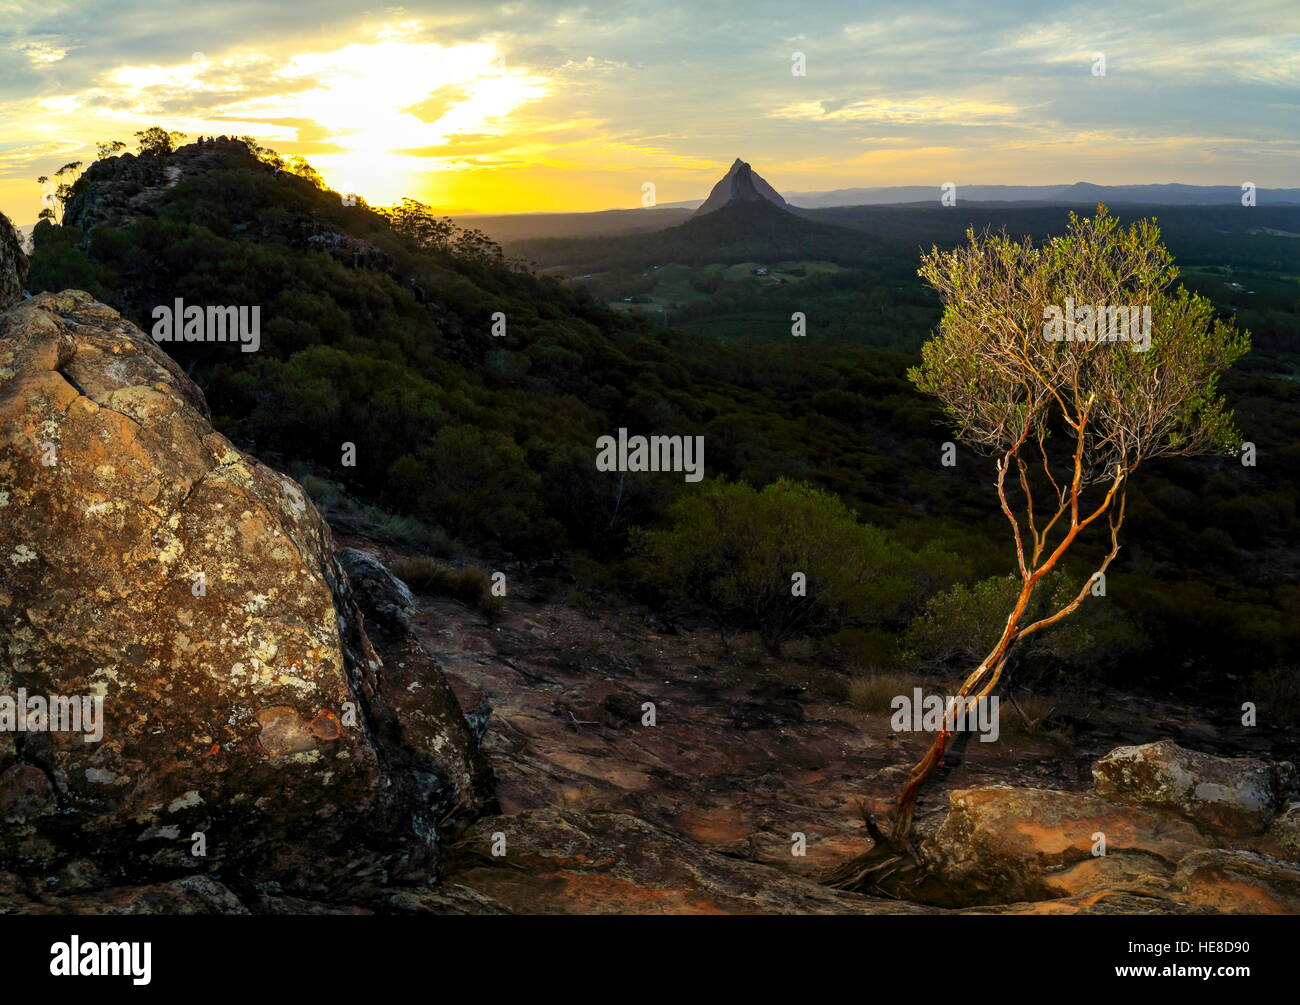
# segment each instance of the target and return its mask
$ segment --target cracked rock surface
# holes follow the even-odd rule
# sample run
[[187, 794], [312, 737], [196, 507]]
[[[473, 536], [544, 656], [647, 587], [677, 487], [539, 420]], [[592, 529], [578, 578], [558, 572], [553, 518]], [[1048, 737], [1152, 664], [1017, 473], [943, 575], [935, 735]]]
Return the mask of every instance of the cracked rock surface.
[[[387, 671], [333, 553], [330, 530], [297, 483], [240, 451], [212, 429], [202, 394], [142, 332], [84, 292], [68, 291], [35, 297], [0, 315], [0, 695], [76, 696], [87, 709], [102, 698], [102, 740], [87, 742], [88, 730], [0, 731], [0, 866], [21, 874], [58, 873], [71, 861], [91, 859], [109, 882], [136, 882], [218, 871], [226, 884], [324, 894], [368, 876], [435, 873], [441, 832], [456, 815], [471, 814], [488, 796], [484, 764], [459, 708], [432, 661], [421, 667], [428, 683], [415, 710], [386, 691]], [[404, 638], [403, 660], [421, 653]]]

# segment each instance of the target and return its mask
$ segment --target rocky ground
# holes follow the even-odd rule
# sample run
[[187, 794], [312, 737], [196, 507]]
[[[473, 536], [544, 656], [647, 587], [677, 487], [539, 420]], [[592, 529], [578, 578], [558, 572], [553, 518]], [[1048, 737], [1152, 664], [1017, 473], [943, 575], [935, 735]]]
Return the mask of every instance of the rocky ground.
[[[495, 771], [501, 814], [479, 821], [463, 840], [450, 883], [470, 887], [512, 911], [805, 911], [872, 912], [935, 909], [827, 892], [817, 881], [831, 868], [867, 847], [859, 805], [887, 803], [925, 747], [924, 735], [892, 733], [885, 715], [862, 714], [841, 696], [815, 662], [769, 660], [744, 638], [725, 644], [712, 632], [667, 632], [647, 610], [589, 610], [543, 597], [515, 573], [505, 612], [494, 621], [456, 601], [421, 598], [413, 610], [414, 633], [442, 666], [470, 717], [489, 717], [484, 744]], [[1260, 782], [1259, 808], [1225, 821], [1199, 816], [1174, 798], [1142, 810], [1125, 806], [1114, 785], [1094, 794], [1096, 762], [1115, 747], [1164, 741], [1232, 759], [1230, 765], [1267, 765], [1295, 748], [1280, 734], [1244, 728], [1231, 715], [1150, 698], [1098, 691], [1069, 731], [1005, 736], [993, 744], [971, 741], [924, 798], [919, 823], [937, 858], [962, 859], [949, 878], [920, 891], [928, 901], [954, 908], [1045, 900], [993, 908], [1000, 911], [1190, 911], [1219, 898], [1226, 910], [1300, 910], [1300, 873], [1291, 865], [1266, 866], [1223, 849], [1255, 848], [1269, 857], [1297, 857], [1264, 832], [1290, 790], [1286, 776]], [[1178, 890], [1179, 869], [1204, 878], [1218, 869], [1277, 870], [1272, 881], [1256, 877], [1260, 898]], [[1093, 833], [1112, 836], [1104, 868], [1092, 864]], [[1193, 769], [1204, 782], [1222, 763], [1213, 755]], [[492, 857], [492, 835], [505, 835], [506, 855]], [[1161, 844], [1168, 828], [1179, 830], [1183, 844]], [[957, 846], [959, 837], [981, 845], [978, 854]], [[643, 725], [647, 703], [654, 705], [655, 725]]]
[[0, 913], [909, 913], [1300, 912], [1300, 816], [1292, 740], [1238, 723], [1236, 713], [1099, 690], [1079, 698], [1061, 733], [1006, 730], [997, 744], [972, 743], [926, 794], [916, 828], [932, 870], [905, 900], [834, 892], [819, 879], [866, 845], [857, 804], [888, 800], [926, 743], [925, 734], [893, 734], [884, 715], [858, 712], [818, 660], [767, 660], [750, 642], [669, 629], [645, 610], [541, 583], [512, 568], [498, 618], [439, 597], [417, 599], [385, 566], [394, 556], [366, 540], [337, 537], [295, 481], [242, 452], [212, 429], [201, 392], [142, 332], [84, 293], [46, 294], [16, 303], [21, 278], [11, 267], [0, 294], [0, 693], [103, 699], [101, 735], [90, 742], [74, 729], [0, 730]]

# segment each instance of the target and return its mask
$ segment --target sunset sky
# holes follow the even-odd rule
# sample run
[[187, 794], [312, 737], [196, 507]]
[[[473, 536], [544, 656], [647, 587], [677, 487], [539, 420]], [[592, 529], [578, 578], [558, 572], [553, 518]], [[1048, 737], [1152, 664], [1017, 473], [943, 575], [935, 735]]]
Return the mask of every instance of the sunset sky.
[[[899, 184], [1149, 183], [1300, 185], [1300, 5], [1293, 0], [1054, 3], [987, 0], [969, 3], [697, 2], [692, 3], [438, 2], [366, 9], [355, 3], [254, 0], [211, 2], [0, 0], [0, 208], [18, 224], [32, 223], [42, 204], [35, 178], [73, 160], [93, 161], [95, 140], [122, 139], [155, 122], [191, 135], [251, 135], [285, 155], [302, 154], [332, 186], [386, 205], [407, 194], [449, 211], [555, 211], [638, 206], [643, 182], [654, 182], [660, 203], [699, 197], [741, 155], [782, 192]], [[806, 77], [790, 72], [795, 52], [806, 56]], [[1094, 58], [1104, 52], [1106, 76], [1093, 76]]]

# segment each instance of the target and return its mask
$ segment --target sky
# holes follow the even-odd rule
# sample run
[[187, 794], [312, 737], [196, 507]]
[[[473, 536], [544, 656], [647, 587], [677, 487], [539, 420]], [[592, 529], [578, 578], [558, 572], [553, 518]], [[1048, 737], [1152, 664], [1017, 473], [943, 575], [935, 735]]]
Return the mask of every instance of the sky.
[[701, 198], [739, 156], [782, 192], [909, 184], [1160, 183], [1300, 186], [1300, 4], [1293, 0], [1106, 0], [1077, 4], [1025, 0], [837, 2], [510, 2], [449, 0], [377, 8], [327, 0], [287, 3], [283, 0], [0, 0], [0, 209], [20, 225], [33, 222], [43, 203], [38, 178], [73, 160], [93, 161], [97, 140], [124, 139], [152, 124], [196, 135], [250, 135], [286, 156], [303, 155], [333, 188], [384, 206], [409, 195], [447, 212], [572, 211], [640, 207], [648, 181], [658, 203]]

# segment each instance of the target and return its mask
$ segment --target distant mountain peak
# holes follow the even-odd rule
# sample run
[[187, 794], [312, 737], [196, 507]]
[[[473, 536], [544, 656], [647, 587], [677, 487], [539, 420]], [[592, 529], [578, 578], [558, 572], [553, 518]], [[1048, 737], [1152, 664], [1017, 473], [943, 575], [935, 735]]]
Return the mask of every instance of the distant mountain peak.
[[725, 176], [716, 183], [705, 202], [696, 211], [694, 216], [698, 217], [715, 211], [733, 202], [754, 202], [765, 200], [781, 208], [788, 208], [785, 199], [746, 162], [737, 157]]

